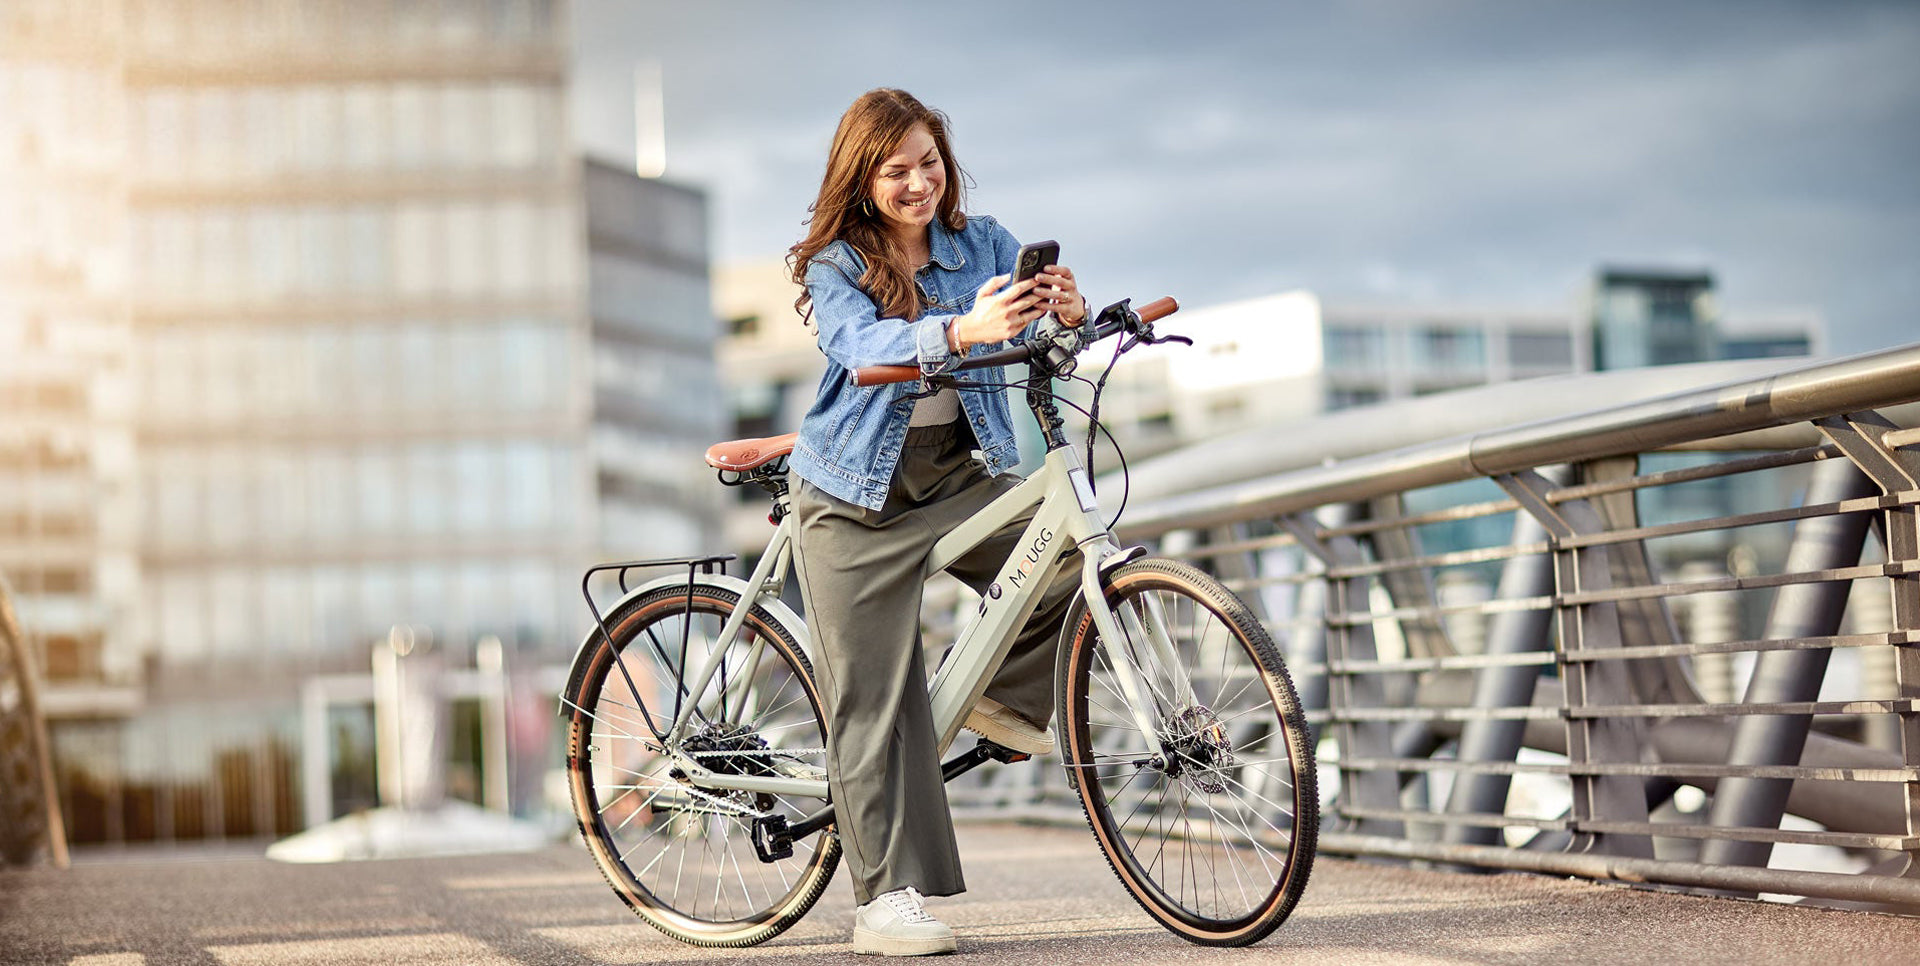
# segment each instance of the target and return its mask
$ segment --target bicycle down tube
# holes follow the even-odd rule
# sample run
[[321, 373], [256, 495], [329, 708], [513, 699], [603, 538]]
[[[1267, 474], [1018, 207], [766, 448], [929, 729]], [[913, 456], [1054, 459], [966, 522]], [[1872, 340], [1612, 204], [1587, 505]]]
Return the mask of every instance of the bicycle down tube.
[[[957, 736], [966, 715], [1008, 653], [1018, 632], [1037, 607], [1040, 595], [1051, 582], [1069, 545], [1083, 553], [1081, 583], [1087, 606], [1105, 635], [1111, 635], [1115, 625], [1099, 582], [1099, 565], [1120, 549], [1099, 519], [1078, 453], [1069, 447], [1050, 450], [1043, 467], [935, 543], [930, 559], [929, 570], [942, 570], [965, 552], [982, 543], [1030, 507], [1039, 505], [1012, 556], [983, 597], [979, 614], [960, 634], [929, 687], [939, 753], [944, 754]], [[1138, 684], [1123, 677], [1123, 686], [1132, 690]], [[1143, 732], [1154, 733], [1143, 720]]]

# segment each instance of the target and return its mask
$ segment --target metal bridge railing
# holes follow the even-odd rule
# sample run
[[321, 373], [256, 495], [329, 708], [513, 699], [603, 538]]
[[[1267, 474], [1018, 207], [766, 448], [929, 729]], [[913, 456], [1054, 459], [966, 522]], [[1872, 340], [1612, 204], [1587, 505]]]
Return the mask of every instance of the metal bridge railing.
[[40, 711], [34, 662], [16, 618], [9, 589], [4, 578], [0, 578], [0, 866], [28, 864], [43, 856], [62, 869], [68, 865], [67, 844], [55, 785], [46, 728]]
[[[1501, 385], [1322, 417], [1315, 424], [1202, 443], [1137, 468], [1122, 536], [1196, 561], [1224, 578], [1261, 613], [1284, 648], [1321, 743], [1329, 851], [1754, 893], [1920, 907], [1920, 486], [1920, 345], [1784, 370], [1779, 360], [1675, 367]], [[1038, 781], [1028, 789], [978, 787], [957, 796], [1058, 811], [1067, 801]], [[1597, 399], [1641, 400], [1596, 410]]]

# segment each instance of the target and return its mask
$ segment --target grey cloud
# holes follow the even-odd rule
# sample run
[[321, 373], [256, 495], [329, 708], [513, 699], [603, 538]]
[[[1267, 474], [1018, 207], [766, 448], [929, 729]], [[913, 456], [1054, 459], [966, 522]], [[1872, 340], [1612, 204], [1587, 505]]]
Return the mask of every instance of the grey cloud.
[[667, 64], [673, 174], [707, 186], [714, 196], [717, 258], [774, 257], [797, 237], [836, 115], [858, 91], [883, 84], [906, 87], [954, 116], [958, 152], [980, 183], [974, 200], [1025, 235], [1058, 237], [1084, 279], [1123, 295], [1175, 291], [1192, 305], [1304, 286], [1332, 295], [1533, 302], [1567, 299], [1601, 260], [1694, 262], [1717, 270], [1730, 306], [1815, 306], [1830, 316], [1838, 349], [1857, 350], [1912, 338], [1913, 267], [1920, 252], [1920, 6], [1870, 3], [1473, 3], [1211, 4], [1066, 2], [970, 4], [968, 20], [929, 28], [923, 9], [897, 4], [628, 4], [578, 0], [576, 116], [589, 143], [619, 154], [632, 135], [624, 85], [633, 59], [656, 56]]

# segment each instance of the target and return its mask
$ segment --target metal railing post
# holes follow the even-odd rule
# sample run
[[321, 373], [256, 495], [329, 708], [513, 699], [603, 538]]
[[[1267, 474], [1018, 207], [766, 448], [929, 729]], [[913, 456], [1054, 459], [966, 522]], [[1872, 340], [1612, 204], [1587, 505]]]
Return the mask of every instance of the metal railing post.
[[[1550, 650], [1552, 614], [1551, 609], [1501, 611], [1494, 617], [1485, 648], [1488, 655], [1509, 655]], [[1466, 762], [1516, 761], [1528, 722], [1521, 719], [1475, 719], [1464, 722], [1457, 757]], [[1529, 665], [1486, 667], [1476, 672], [1472, 703], [1475, 708], [1525, 707], [1532, 704], [1541, 668]], [[1499, 773], [1465, 773], [1456, 778], [1445, 808], [1449, 814], [1503, 814], [1513, 776]], [[1506, 601], [1549, 596], [1553, 591], [1554, 572], [1551, 554], [1542, 552], [1512, 557], [1503, 564], [1495, 599]], [[1449, 843], [1494, 845], [1500, 842], [1501, 831], [1498, 827], [1448, 824], [1442, 840]], [[1515, 512], [1511, 543], [1515, 549], [1546, 542], [1547, 532], [1537, 519], [1523, 512]]]
[[[1773, 640], [1833, 635], [1839, 628], [1850, 584], [1844, 580], [1786, 585], [1778, 588], [1763, 637]], [[1787, 572], [1805, 573], [1851, 566], [1858, 562], [1870, 519], [1869, 513], [1847, 513], [1801, 520], [1795, 530], [1786, 561]], [[1828, 648], [1764, 652], [1759, 656], [1743, 701], [1749, 705], [1813, 701], [1818, 697], [1832, 651]], [[1739, 766], [1799, 765], [1810, 727], [1812, 715], [1743, 715], [1735, 725], [1728, 763]], [[1793, 780], [1780, 778], [1730, 777], [1720, 781], [1709, 810], [1709, 825], [1722, 828], [1779, 828]], [[1851, 461], [1829, 460], [1816, 464], [1806, 503], [1832, 503], [1876, 494], [1878, 489]], [[1766, 866], [1772, 851], [1772, 842], [1710, 838], [1701, 849], [1704, 864]]]
[[[1909, 493], [1920, 488], [1920, 454], [1901, 449], [1920, 441], [1911, 430], [1904, 433], [1907, 443], [1896, 442], [1894, 424], [1879, 412], [1863, 411], [1816, 420], [1822, 431], [1887, 494]], [[1920, 627], [1920, 572], [1912, 568], [1920, 561], [1920, 509], [1909, 502], [1888, 507], [1879, 523], [1884, 536], [1894, 633], [1912, 636]], [[1920, 696], [1920, 651], [1912, 642], [1894, 646], [1894, 674], [1899, 710], [1890, 716], [1899, 736], [1895, 747], [1908, 769], [1920, 768], [1920, 714], [1914, 707]], [[1908, 839], [1920, 837], [1920, 779], [1903, 783]], [[1920, 857], [1907, 853], [1905, 875], [1920, 873]]]
[[1597, 659], [1624, 646], [1620, 604], [1606, 600], [1568, 603], [1568, 599], [1613, 590], [1613, 546], [1573, 544], [1572, 538], [1601, 533], [1608, 529], [1602, 515], [1585, 500], [1549, 501], [1554, 482], [1537, 470], [1502, 476], [1499, 481], [1551, 534], [1555, 564], [1555, 609], [1559, 627], [1558, 668], [1562, 677], [1569, 766], [1575, 769], [1572, 777], [1575, 850], [1653, 858], [1652, 840], [1642, 833], [1595, 831], [1598, 824], [1642, 826], [1649, 820], [1645, 780], [1634, 776], [1587, 771], [1593, 766], [1636, 759], [1646, 742], [1647, 722], [1637, 717], [1587, 714], [1593, 709], [1637, 703], [1631, 674], [1621, 661]]
[[[1372, 621], [1357, 616], [1371, 612], [1369, 579], [1363, 576], [1343, 577], [1328, 576], [1326, 601], [1330, 728], [1340, 747], [1341, 786], [1335, 810], [1367, 811], [1399, 809], [1400, 784], [1394, 772], [1349, 767], [1353, 759], [1390, 757], [1392, 753], [1392, 726], [1388, 722], [1355, 720], [1341, 716], [1346, 709], [1386, 707], [1386, 691], [1379, 676], [1340, 670], [1348, 662], [1377, 660]], [[1348, 536], [1325, 537], [1320, 524], [1304, 514], [1283, 521], [1307, 551], [1330, 569], [1365, 561], [1358, 541]], [[1406, 833], [1403, 821], [1357, 815], [1349, 824], [1358, 833], [1397, 836]]]

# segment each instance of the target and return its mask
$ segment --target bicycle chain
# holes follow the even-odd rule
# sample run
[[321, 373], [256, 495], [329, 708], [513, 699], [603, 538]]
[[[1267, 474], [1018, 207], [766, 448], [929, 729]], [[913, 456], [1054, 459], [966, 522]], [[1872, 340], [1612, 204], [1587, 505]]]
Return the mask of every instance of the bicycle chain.
[[698, 752], [681, 751], [680, 754], [690, 758], [704, 758], [731, 755], [778, 755], [784, 757], [797, 757], [802, 755], [823, 754], [827, 751], [823, 746], [819, 748], [797, 748], [793, 749], [775, 748], [752, 750], [721, 750]]

